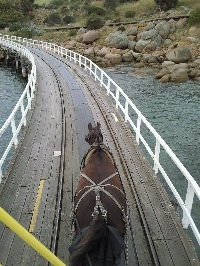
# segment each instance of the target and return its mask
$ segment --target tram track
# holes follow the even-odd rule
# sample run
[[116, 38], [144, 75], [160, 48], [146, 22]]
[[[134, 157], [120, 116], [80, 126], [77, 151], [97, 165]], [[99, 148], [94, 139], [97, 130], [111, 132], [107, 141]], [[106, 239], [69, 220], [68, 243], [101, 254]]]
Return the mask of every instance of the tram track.
[[[147, 246], [149, 247], [149, 251], [151, 259], [151, 265], [160, 266], [156, 253], [147, 224], [145, 218], [140, 201], [138, 194], [134, 185], [134, 182], [124, 156], [124, 152], [120, 146], [115, 134], [114, 133], [112, 123], [108, 118], [106, 112], [102, 107], [99, 101], [99, 97], [95, 96], [93, 90], [92, 92], [91, 87], [85, 84], [90, 94], [99, 110], [109, 133], [113, 140], [114, 146], [116, 150], [124, 172], [126, 186], [129, 186], [128, 190], [137, 206], [134, 212], [137, 211], [137, 214], [142, 223], [142, 227], [145, 233], [145, 237], [147, 242]], [[54, 224], [54, 231], [52, 237], [51, 250], [55, 255], [57, 252], [56, 248], [57, 244], [57, 240], [59, 239], [59, 227], [61, 207], [63, 198], [62, 197], [62, 192], [64, 173], [64, 156], [61, 157], [60, 172], [60, 176], [58, 184], [57, 201]], [[65, 110], [64, 101], [62, 95], [62, 88], [60, 82], [61, 75], [58, 76], [58, 69], [55, 70], [55, 66], [45, 60], [45, 62], [52, 70], [54, 73], [56, 81], [57, 79], [58, 88], [60, 92], [62, 111], [63, 131], [62, 142], [62, 146], [61, 148], [63, 156], [65, 153], [64, 149], [66, 144], [65, 141], [66, 138], [65, 133], [66, 129], [65, 118]], [[137, 253], [137, 247], [135, 246], [134, 231], [132, 224], [130, 212], [130, 204], [128, 204], [128, 230], [130, 231], [131, 245], [132, 245], [131, 250], [134, 252], [129, 252], [129, 256], [134, 254], [134, 259], [131, 259], [131, 264], [133, 260], [135, 265], [140, 265], [140, 260]], [[58, 59], [64, 64], [69, 67], [65, 60], [51, 53], [48, 53], [53, 57]], [[75, 73], [81, 80], [81, 82], [85, 83], [85, 78], [81, 75], [74, 68]], [[129, 247], [130, 249], [130, 242]]]
[[[99, 97], [96, 97], [89, 86], [87, 86], [88, 90], [93, 98], [100, 111], [103, 118], [107, 126], [109, 132], [112, 137], [114, 144], [121, 162], [122, 167], [124, 171], [126, 179], [126, 183], [129, 184], [129, 188], [136, 203], [137, 207], [138, 214], [142, 223], [142, 226], [144, 230], [147, 242], [148, 242], [149, 249], [149, 253], [151, 254], [152, 261], [152, 265], [158, 266], [160, 265], [153, 242], [151, 238], [151, 235], [145, 217], [137, 191], [134, 185], [134, 182], [128, 166], [126, 162], [126, 158], [123, 156], [124, 152], [119, 145], [118, 140], [116, 137], [116, 135], [113, 130], [112, 124], [105, 114], [105, 110], [103, 110], [99, 102]], [[130, 207], [128, 204], [128, 214], [129, 212], [128, 219], [129, 229], [131, 232], [132, 243], [134, 252], [135, 261], [135, 265], [139, 265], [140, 263], [139, 259], [137, 255], [137, 250], [135, 246], [135, 243], [133, 234], [133, 230], [130, 219]], [[83, 82], [85, 82], [85, 78], [83, 81], [81, 74], [80, 76], [77, 72], [76, 74], [81, 78]]]
[[[114, 145], [120, 159], [121, 164], [126, 178], [126, 183], [129, 184], [129, 188], [136, 203], [139, 216], [142, 223], [142, 226], [145, 232], [145, 233], [149, 248], [149, 251], [151, 255], [152, 261], [152, 265], [158, 266], [160, 265], [153, 242], [151, 238], [151, 235], [145, 217], [137, 191], [135, 187], [133, 179], [128, 166], [126, 162], [126, 158], [124, 156], [124, 152], [119, 145], [118, 139], [116, 137], [116, 133], [113, 128], [112, 124], [105, 114], [105, 110], [103, 110], [99, 102], [99, 98], [95, 96], [89, 86], [88, 85], [88, 90], [89, 90], [96, 103], [96, 104], [101, 112], [101, 114], [104, 119], [110, 134], [114, 143]], [[128, 203], [128, 219], [129, 229], [131, 232], [132, 241], [135, 258], [135, 265], [140, 265], [140, 263], [139, 259], [137, 255], [137, 250], [135, 246], [135, 243], [133, 234], [133, 230], [130, 219], [130, 206]]]
[[[114, 106], [109, 106], [113, 111], [108, 112], [107, 100], [105, 100], [108, 96], [103, 94], [99, 86], [85, 76], [85, 72], [80, 68], [76, 67], [72, 62], [68, 62], [66, 59], [52, 53], [46, 53], [60, 61], [77, 79], [81, 86], [90, 107], [94, 109], [94, 115], [95, 121], [100, 121], [104, 132], [108, 137], [109, 146], [114, 154], [119, 172], [127, 195], [128, 205], [128, 233], [129, 231], [128, 249], [130, 249], [128, 256], [128, 265], [153, 265], [158, 266], [163, 265], [157, 253], [157, 247], [155, 245], [155, 240], [152, 236], [152, 229], [150, 229], [144, 210], [144, 204], [141, 200], [141, 191], [137, 191], [140, 187], [139, 183], [153, 181], [143, 181], [143, 177], [137, 168], [132, 157], [133, 149], [140, 162], [144, 167], [143, 172], [149, 172], [148, 167], [146, 167], [146, 161], [142, 152], [136, 148], [130, 146], [137, 146], [132, 134]], [[52, 236], [51, 250], [57, 255], [57, 242], [59, 239], [59, 226], [61, 217], [62, 205], [65, 198], [63, 194], [63, 181], [65, 169], [65, 159], [64, 157], [66, 145], [66, 103], [63, 97], [64, 92], [62, 87], [63, 81], [62, 73], [60, 71], [53, 63], [48, 62], [41, 57], [54, 73], [60, 94], [62, 110], [63, 132], [61, 149], [63, 157], [61, 155], [60, 172], [60, 176], [58, 185], [57, 200], [54, 224], [54, 232]], [[118, 128], [114, 122], [113, 124], [112, 112], [115, 113], [120, 125]], [[154, 190], [160, 190], [159, 186], [156, 184]], [[73, 193], [74, 189], [72, 188], [71, 196], [73, 199]], [[73, 187], [77, 182], [72, 181]], [[146, 173], [153, 176], [153, 173]]]

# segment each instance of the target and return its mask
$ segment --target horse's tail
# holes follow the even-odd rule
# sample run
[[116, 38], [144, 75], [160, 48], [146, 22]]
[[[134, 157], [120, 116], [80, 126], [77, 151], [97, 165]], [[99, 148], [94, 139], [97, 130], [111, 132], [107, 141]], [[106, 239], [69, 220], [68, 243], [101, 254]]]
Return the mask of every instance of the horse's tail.
[[87, 253], [96, 247], [99, 243], [106, 231], [107, 225], [105, 219], [101, 216], [100, 216], [92, 222], [89, 228], [81, 239], [75, 250], [73, 252], [71, 256], [71, 265], [74, 266], [82, 265], [83, 260], [84, 261], [86, 253]]

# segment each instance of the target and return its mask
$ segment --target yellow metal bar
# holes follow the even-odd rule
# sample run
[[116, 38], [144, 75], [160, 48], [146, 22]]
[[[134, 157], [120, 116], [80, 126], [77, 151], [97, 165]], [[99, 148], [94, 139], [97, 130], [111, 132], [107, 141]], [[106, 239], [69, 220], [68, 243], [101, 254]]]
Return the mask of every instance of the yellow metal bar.
[[4, 210], [0, 207], [0, 221], [1, 221], [7, 226], [15, 233], [40, 254], [53, 265], [58, 266], [66, 266], [66, 264], [65, 264], [58, 258], [48, 249], [31, 234], [14, 219]]

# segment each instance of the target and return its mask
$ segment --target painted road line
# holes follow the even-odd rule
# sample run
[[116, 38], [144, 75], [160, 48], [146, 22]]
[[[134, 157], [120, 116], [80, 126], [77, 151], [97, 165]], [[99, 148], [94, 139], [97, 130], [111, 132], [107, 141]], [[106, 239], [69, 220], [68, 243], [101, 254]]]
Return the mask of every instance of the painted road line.
[[31, 233], [33, 233], [35, 226], [38, 214], [39, 207], [42, 195], [42, 193], [44, 185], [45, 180], [43, 179], [41, 179], [39, 184], [38, 191], [36, 199], [34, 208], [32, 217], [29, 229], [30, 234]]

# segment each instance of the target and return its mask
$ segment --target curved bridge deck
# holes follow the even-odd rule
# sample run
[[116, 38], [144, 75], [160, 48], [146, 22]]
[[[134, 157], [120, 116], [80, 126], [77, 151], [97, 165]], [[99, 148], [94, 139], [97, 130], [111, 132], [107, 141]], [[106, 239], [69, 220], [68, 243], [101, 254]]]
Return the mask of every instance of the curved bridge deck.
[[[56, 238], [56, 255], [69, 266], [69, 257], [68, 248], [73, 238], [72, 217], [73, 197], [79, 177], [81, 161], [85, 153], [89, 147], [84, 138], [88, 131], [87, 127], [89, 122], [95, 123], [100, 122], [105, 144], [110, 148], [114, 156], [127, 196], [129, 213], [128, 232], [128, 265], [160, 265], [164, 266], [175, 265], [179, 266], [200, 265], [191, 243], [181, 225], [178, 217], [165, 191], [149, 165], [141, 150], [138, 146], [132, 134], [112, 103], [102, 90], [84, 71], [65, 59], [39, 50], [32, 50], [37, 66], [37, 90], [28, 125], [21, 134], [21, 142], [13, 157], [0, 187], [0, 199], [1, 205], [5, 210], [48, 248], [53, 249], [54, 227], [59, 185], [63, 167], [63, 176], [60, 219], [58, 230], [59, 234]], [[45, 260], [0, 222], [0, 264], [9, 266], [14, 265], [49, 265]], [[60, 152], [64, 146], [64, 154]]]

